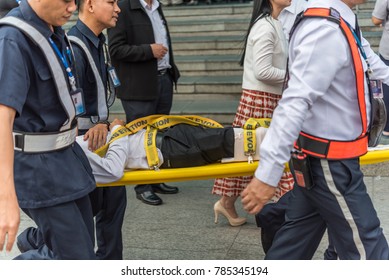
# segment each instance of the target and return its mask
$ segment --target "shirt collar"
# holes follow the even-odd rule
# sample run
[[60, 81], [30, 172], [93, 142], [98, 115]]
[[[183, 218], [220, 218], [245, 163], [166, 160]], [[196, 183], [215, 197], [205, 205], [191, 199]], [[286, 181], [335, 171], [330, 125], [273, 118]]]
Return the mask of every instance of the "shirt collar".
[[154, 11], [159, 8], [160, 3], [159, 5], [159, 1], [153, 0], [152, 1], [152, 5], [151, 10], [148, 5], [145, 1], [146, 0], [139, 0], [140, 2], [140, 3], [145, 10], [150, 11]]
[[101, 32], [98, 37], [94, 34], [92, 30], [79, 19], [78, 20], [76, 24], [76, 28], [80, 31], [80, 33], [88, 39], [93, 44], [96, 49], [98, 49], [100, 44], [104, 44], [105, 42], [105, 37]]

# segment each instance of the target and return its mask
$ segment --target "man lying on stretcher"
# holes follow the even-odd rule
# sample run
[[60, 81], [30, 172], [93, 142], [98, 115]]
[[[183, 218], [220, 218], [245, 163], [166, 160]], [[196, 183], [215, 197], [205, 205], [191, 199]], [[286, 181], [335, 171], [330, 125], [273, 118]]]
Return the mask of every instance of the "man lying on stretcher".
[[[228, 127], [224, 128], [208, 128], [201, 126], [196, 126], [185, 124], [178, 124], [162, 131], [158, 131], [156, 138], [156, 143], [158, 158], [158, 166], [161, 168], [175, 168], [199, 166], [219, 162], [246, 161], [249, 159], [244, 152], [244, 129]], [[83, 140], [83, 136], [77, 137], [77, 141], [84, 151], [87, 156], [92, 168], [96, 183], [103, 184], [118, 181], [123, 175], [125, 169], [150, 169], [146, 154], [145, 143], [146, 130], [142, 129], [134, 134], [122, 137], [112, 142], [103, 158], [88, 149], [88, 142]], [[265, 127], [260, 127], [255, 130], [256, 139], [254, 160], [258, 160], [259, 148], [266, 131]], [[123, 121], [116, 119], [110, 124], [110, 131], [114, 132], [119, 128], [124, 125]]]

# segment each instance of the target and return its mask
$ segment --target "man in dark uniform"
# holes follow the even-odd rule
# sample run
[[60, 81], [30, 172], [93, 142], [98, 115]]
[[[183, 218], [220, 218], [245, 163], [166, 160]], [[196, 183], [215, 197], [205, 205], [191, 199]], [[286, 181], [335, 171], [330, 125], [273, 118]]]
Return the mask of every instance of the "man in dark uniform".
[[[167, 24], [160, 3], [156, 0], [125, 0], [118, 3], [121, 11], [116, 28], [108, 29], [109, 44], [112, 61], [118, 72], [118, 76], [122, 84], [118, 90], [118, 96], [121, 100], [126, 116], [127, 123], [139, 118], [155, 114], [169, 114], [172, 106], [173, 90], [173, 84], [176, 84], [179, 77], [179, 72], [174, 62], [170, 36]], [[147, 204], [158, 205], [162, 204], [162, 199], [154, 193], [174, 194], [178, 192], [178, 188], [160, 184], [151, 184], [149, 185], [138, 185], [134, 188], [138, 199]]]
[[[70, 58], [64, 32], [60, 26], [67, 22], [76, 8], [75, 1], [51, 0], [31, 1], [21, 1], [20, 7], [12, 10], [9, 14], [10, 21], [0, 26], [0, 87], [3, 89], [0, 94], [0, 136], [2, 140], [0, 144], [1, 157], [0, 170], [1, 185], [0, 192], [0, 224], [5, 225], [0, 228], [0, 250], [7, 239], [6, 250], [11, 250], [16, 236], [19, 223], [19, 206], [38, 226], [45, 242], [37, 249], [26, 252], [16, 258], [21, 259], [95, 259], [94, 242], [93, 216], [88, 194], [96, 187], [88, 161], [78, 144], [73, 142], [76, 134], [75, 105], [71, 94], [79, 96], [81, 92], [74, 83], [73, 69], [69, 66]], [[40, 39], [40, 45], [33, 42], [36, 37]], [[18, 19], [22, 20], [28, 24], [21, 24]], [[30, 28], [28, 32], [21, 29]]]
[[[92, 151], [105, 143], [109, 127], [108, 116], [107, 91], [108, 87], [112, 90], [111, 94], [115, 94], [114, 89], [108, 85], [107, 70], [104, 53], [105, 36], [101, 33], [105, 28], [115, 26], [120, 10], [117, 5], [117, 1], [103, 0], [81, 0], [77, 2], [79, 13], [79, 21], [72, 27], [68, 33], [74, 53], [77, 77], [80, 86], [83, 90], [86, 113], [78, 118], [78, 135], [84, 135], [84, 139], [88, 141], [88, 148]], [[125, 186], [113, 188], [109, 187], [97, 188], [89, 195], [91, 200], [93, 212], [96, 219], [97, 259], [122, 259], [122, 226], [127, 202]], [[42, 242], [41, 236], [37, 228], [29, 227], [18, 238], [17, 243], [20, 249], [29, 250], [39, 247]]]
[[[106, 28], [115, 26], [120, 10], [117, 4], [117, 0], [78, 0], [79, 19], [76, 24], [69, 30], [68, 35], [74, 36], [82, 40], [92, 57], [98, 71], [98, 75], [101, 80], [104, 87], [103, 98], [107, 101], [108, 75], [108, 67], [105, 62], [104, 49], [104, 45], [106, 40], [102, 31]], [[122, 235], [122, 226], [127, 202], [125, 185], [120, 187], [110, 187], [98, 188], [90, 194], [91, 201], [94, 213], [96, 216], [96, 228], [97, 250], [96, 254], [99, 259], [123, 259], [122, 250], [123, 250]], [[73, 47], [76, 63], [77, 76], [83, 89], [86, 106], [86, 114], [82, 116], [82, 119], [88, 118], [90, 125], [85, 125], [81, 128], [81, 119], [79, 119], [79, 135], [85, 135], [83, 139], [88, 140], [90, 150], [94, 150], [105, 143], [109, 127], [109, 122], [104, 122], [104, 119], [100, 118], [101, 123], [93, 124], [90, 120], [91, 117], [96, 116], [103, 110], [99, 108], [97, 84], [92, 68], [85, 52], [76, 42]]]

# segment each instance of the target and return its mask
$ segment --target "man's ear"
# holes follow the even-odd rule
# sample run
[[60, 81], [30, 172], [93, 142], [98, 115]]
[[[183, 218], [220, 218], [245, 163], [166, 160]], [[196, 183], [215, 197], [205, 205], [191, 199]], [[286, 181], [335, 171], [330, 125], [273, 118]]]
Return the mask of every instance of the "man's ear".
[[93, 0], [87, 0], [85, 1], [88, 8], [88, 11], [92, 13], [94, 12], [93, 5]]

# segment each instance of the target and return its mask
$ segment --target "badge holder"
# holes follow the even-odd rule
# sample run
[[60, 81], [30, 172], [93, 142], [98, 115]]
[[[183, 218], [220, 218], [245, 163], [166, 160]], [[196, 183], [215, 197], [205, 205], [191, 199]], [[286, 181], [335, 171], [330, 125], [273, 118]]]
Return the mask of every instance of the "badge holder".
[[76, 117], [78, 117], [85, 114], [86, 113], [84, 103], [84, 96], [81, 88], [79, 88], [74, 90], [73, 90], [70, 92], [73, 103], [75, 107], [76, 115]]

